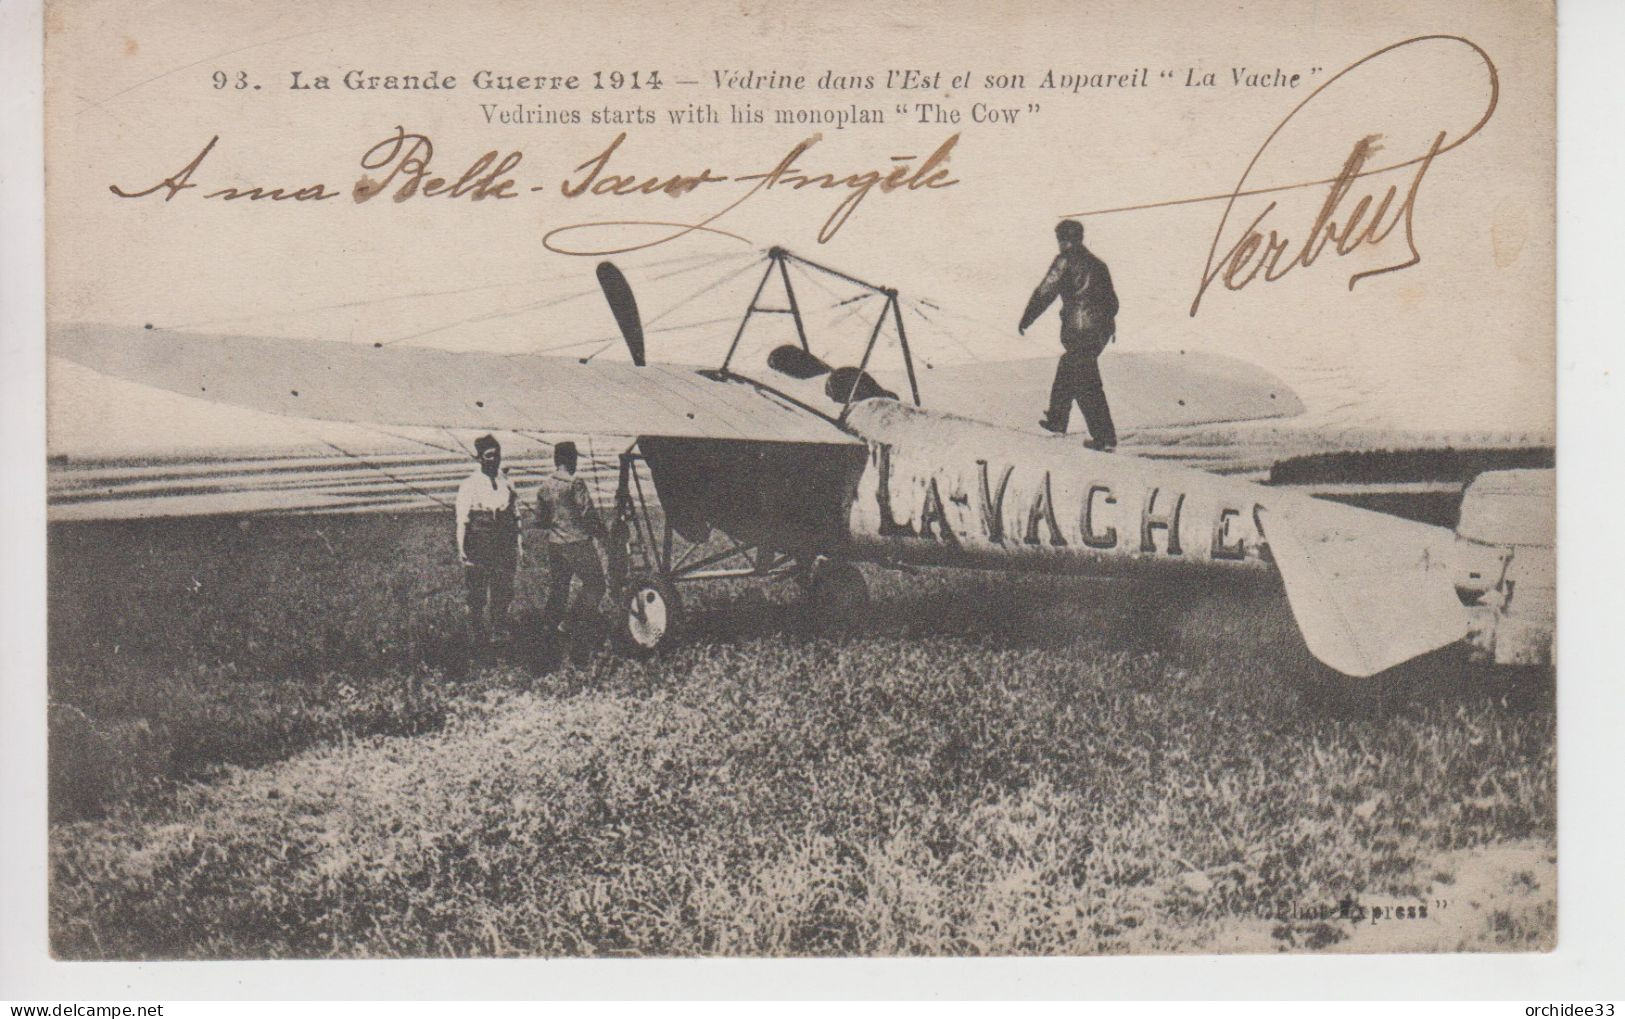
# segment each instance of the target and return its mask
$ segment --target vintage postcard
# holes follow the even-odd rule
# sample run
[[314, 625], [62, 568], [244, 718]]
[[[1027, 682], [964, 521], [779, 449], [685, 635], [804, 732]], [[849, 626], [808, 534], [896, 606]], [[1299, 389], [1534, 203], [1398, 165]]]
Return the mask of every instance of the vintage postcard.
[[1555, 11], [1546, 2], [1160, 2], [647, 4], [52, 0], [45, 8], [49, 471], [49, 938], [59, 960], [1550, 951], [1557, 942], [1554, 251]]

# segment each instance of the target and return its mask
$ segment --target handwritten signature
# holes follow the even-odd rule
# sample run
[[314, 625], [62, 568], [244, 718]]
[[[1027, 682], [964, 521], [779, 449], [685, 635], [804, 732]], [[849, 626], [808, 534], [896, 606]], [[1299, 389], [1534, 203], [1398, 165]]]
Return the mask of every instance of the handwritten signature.
[[[1070, 214], [1061, 218], [1077, 218], [1223, 200], [1224, 204], [1189, 312], [1195, 318], [1207, 291], [1216, 280], [1230, 291], [1239, 291], [1261, 277], [1265, 283], [1276, 282], [1297, 268], [1310, 268], [1329, 246], [1337, 256], [1345, 256], [1362, 247], [1376, 248], [1401, 227], [1405, 250], [1402, 259], [1386, 266], [1352, 273], [1347, 281], [1350, 291], [1361, 279], [1409, 268], [1421, 262], [1414, 229], [1416, 203], [1423, 179], [1437, 157], [1458, 147], [1476, 135], [1492, 117], [1499, 100], [1499, 77], [1490, 55], [1469, 39], [1448, 35], [1427, 35], [1407, 39], [1375, 51], [1343, 69], [1313, 91], [1284, 117], [1263, 141], [1230, 191]], [[1489, 97], [1477, 122], [1452, 139], [1447, 131], [1438, 130], [1422, 153], [1381, 165], [1369, 165], [1381, 148], [1379, 135], [1363, 134], [1353, 142], [1340, 170], [1332, 177], [1264, 187], [1252, 186], [1252, 176], [1263, 157], [1291, 121], [1320, 96], [1352, 72], [1414, 45], [1442, 42], [1466, 47], [1482, 61], [1488, 76]], [[1272, 199], [1221, 254], [1220, 247], [1238, 199], [1324, 186], [1329, 188], [1301, 241], [1295, 242], [1289, 232], [1268, 223], [1279, 204]], [[1378, 191], [1378, 185], [1356, 187], [1359, 181], [1400, 170], [1410, 170], [1409, 177]]]

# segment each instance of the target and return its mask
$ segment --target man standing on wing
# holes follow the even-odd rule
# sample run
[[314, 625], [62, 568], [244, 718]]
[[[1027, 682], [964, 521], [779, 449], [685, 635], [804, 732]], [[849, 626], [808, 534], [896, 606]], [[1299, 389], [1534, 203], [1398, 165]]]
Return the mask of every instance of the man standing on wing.
[[1036, 288], [1022, 316], [1018, 331], [1023, 333], [1058, 296], [1061, 302], [1061, 341], [1065, 351], [1059, 361], [1046, 416], [1038, 423], [1049, 432], [1066, 434], [1073, 400], [1081, 406], [1090, 436], [1087, 447], [1110, 452], [1118, 442], [1099, 371], [1097, 358], [1114, 336], [1118, 302], [1107, 266], [1084, 245], [1084, 227], [1075, 220], [1062, 220], [1055, 228], [1059, 251], [1042, 282]]
[[[485, 647], [491, 635], [508, 630], [508, 610], [512, 600], [515, 574], [523, 548], [519, 525], [519, 495], [501, 465], [502, 456], [499, 442], [489, 434], [476, 438], [474, 447], [481, 466], [460, 484], [455, 503], [457, 553], [465, 572], [471, 644], [477, 649]], [[489, 629], [484, 616], [488, 604], [490, 617]]]
[[[537, 498], [539, 522], [547, 545], [549, 588], [543, 616], [544, 633], [567, 630], [574, 634], [596, 613], [605, 591], [605, 580], [594, 539], [604, 540], [606, 533], [584, 481], [576, 476], [578, 452], [575, 443], [566, 441], [554, 446], [555, 472], [542, 481]], [[569, 610], [572, 579], [581, 578], [582, 586], [573, 610]]]

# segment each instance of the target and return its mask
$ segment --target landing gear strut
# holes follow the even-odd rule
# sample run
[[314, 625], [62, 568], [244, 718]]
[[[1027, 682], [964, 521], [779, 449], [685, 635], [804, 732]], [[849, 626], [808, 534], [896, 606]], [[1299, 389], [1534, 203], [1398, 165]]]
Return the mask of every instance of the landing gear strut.
[[730, 539], [720, 532], [704, 543], [684, 542], [644, 485], [643, 475], [644, 456], [635, 447], [621, 454], [614, 518], [608, 542], [609, 583], [615, 606], [615, 644], [622, 652], [637, 657], [648, 657], [667, 648], [679, 632], [683, 620], [677, 585], [701, 580], [767, 578], [788, 575], [799, 568], [796, 557], [768, 547]]

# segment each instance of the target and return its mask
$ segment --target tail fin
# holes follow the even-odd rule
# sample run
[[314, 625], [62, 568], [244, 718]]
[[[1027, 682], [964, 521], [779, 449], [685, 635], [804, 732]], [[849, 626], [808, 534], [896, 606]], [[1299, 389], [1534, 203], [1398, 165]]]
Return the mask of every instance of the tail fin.
[[1311, 652], [1325, 665], [1350, 676], [1367, 677], [1467, 636], [1470, 614], [1457, 595], [1449, 562], [1437, 551], [1454, 538], [1449, 531], [1306, 498], [1288, 498], [1259, 510], [1260, 525], [1282, 578], [1293, 614]]

